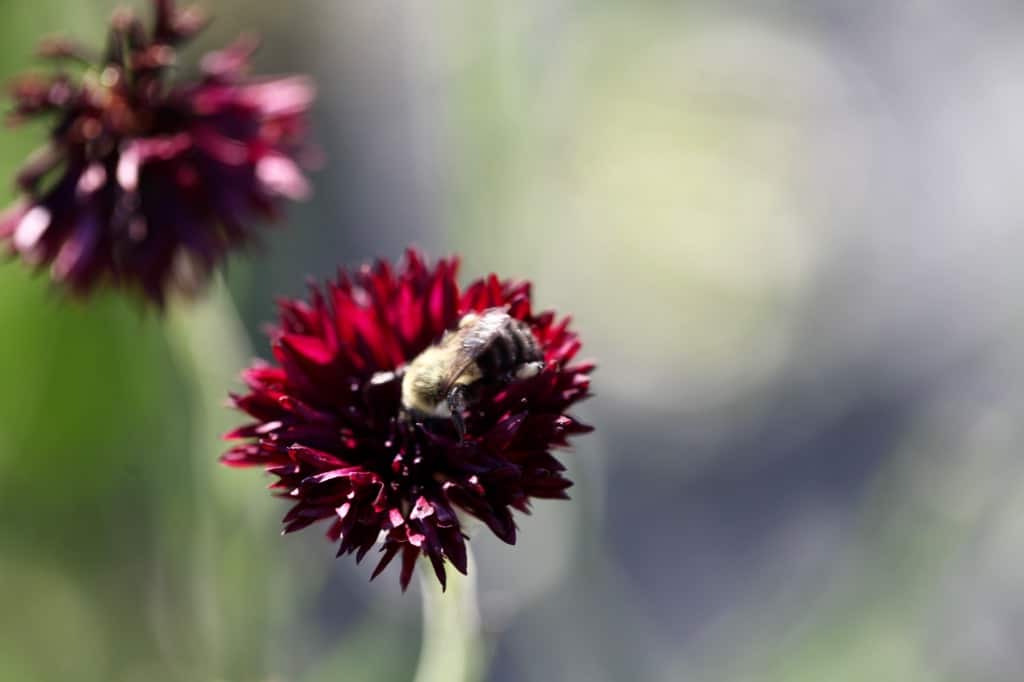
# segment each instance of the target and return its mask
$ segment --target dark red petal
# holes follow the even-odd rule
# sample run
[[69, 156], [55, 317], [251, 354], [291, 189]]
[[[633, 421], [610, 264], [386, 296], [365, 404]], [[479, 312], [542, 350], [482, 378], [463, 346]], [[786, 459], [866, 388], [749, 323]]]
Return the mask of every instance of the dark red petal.
[[403, 545], [401, 573], [400, 574], [400, 585], [403, 592], [407, 589], [411, 579], [419, 553], [418, 549], [412, 545]]
[[290, 453], [298, 462], [308, 464], [314, 467], [321, 468], [342, 469], [350, 464], [333, 455], [323, 451], [298, 445], [294, 445], [288, 448]]
[[441, 586], [443, 593], [446, 589], [447, 579], [443, 558], [439, 554], [433, 553], [428, 553], [428, 557], [435, 574]]
[[390, 563], [394, 557], [401, 549], [402, 545], [396, 542], [391, 542], [390, 544], [386, 544], [382, 549], [383, 555], [381, 559], [378, 563], [371, 576], [371, 580], [375, 579]]
[[492, 452], [500, 452], [506, 449], [515, 437], [520, 428], [523, 424], [527, 417], [527, 413], [523, 412], [515, 415], [510, 415], [505, 417], [493, 428], [488, 433], [485, 440], [485, 448]]
[[465, 576], [467, 570], [468, 559], [465, 541], [461, 532], [458, 528], [441, 528], [439, 531], [439, 539], [444, 550], [445, 554], [454, 567]]

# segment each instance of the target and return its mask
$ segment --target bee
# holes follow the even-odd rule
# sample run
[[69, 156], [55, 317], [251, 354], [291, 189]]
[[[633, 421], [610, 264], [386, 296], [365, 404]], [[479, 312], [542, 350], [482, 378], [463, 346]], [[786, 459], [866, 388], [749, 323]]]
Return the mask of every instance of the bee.
[[405, 418], [416, 420], [436, 418], [451, 419], [461, 441], [465, 435], [465, 411], [479, 396], [479, 388], [489, 384], [505, 384], [535, 376], [544, 368], [543, 355], [539, 344], [526, 322], [511, 317], [504, 308], [491, 308], [478, 313], [469, 313], [461, 318], [456, 329], [447, 331], [439, 342], [427, 348], [410, 362], [402, 375], [401, 392], [402, 404]]

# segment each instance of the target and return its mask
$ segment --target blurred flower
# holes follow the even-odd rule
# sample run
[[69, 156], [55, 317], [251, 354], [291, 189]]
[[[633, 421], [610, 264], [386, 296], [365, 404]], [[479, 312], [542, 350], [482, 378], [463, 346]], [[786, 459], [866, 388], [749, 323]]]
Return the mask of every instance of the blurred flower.
[[25, 260], [40, 267], [48, 264], [53, 278], [84, 295], [101, 283], [140, 290], [159, 305], [170, 288], [193, 292], [231, 248], [251, 238], [247, 221], [254, 215], [273, 218], [278, 198], [298, 199], [308, 195], [308, 184], [296, 161], [306, 134], [306, 116], [315, 92], [305, 76], [255, 80], [245, 77], [257, 41], [246, 36], [224, 50], [205, 55], [195, 80], [175, 82], [170, 78], [176, 63], [176, 47], [193, 37], [206, 22], [196, 9], [176, 9], [173, 0], [155, 0], [155, 20], [149, 33], [129, 10], [118, 10], [112, 19], [107, 46], [101, 57], [67, 39], [44, 40], [39, 54], [59, 64], [56, 74], [22, 76], [13, 86], [12, 124], [49, 115], [55, 118], [48, 143], [28, 160], [16, 179], [23, 196], [0, 217], [0, 235]]
[[[280, 327], [272, 331], [272, 347], [278, 366], [259, 364], [243, 372], [250, 393], [233, 397], [234, 404], [256, 420], [226, 436], [247, 441], [224, 454], [223, 461], [230, 466], [262, 466], [280, 479], [270, 486], [295, 504], [283, 520], [286, 534], [322, 520], [330, 520], [327, 537], [340, 543], [338, 555], [356, 552], [357, 563], [379, 542], [382, 555], [372, 577], [378, 575], [398, 554], [402, 554], [401, 587], [407, 588], [418, 556], [429, 557], [441, 586], [445, 585], [444, 558], [462, 573], [466, 572], [466, 537], [457, 509], [479, 518], [502, 540], [513, 545], [517, 533], [510, 509], [529, 512], [530, 498], [565, 498], [569, 483], [551, 449], [568, 445], [567, 437], [592, 430], [564, 413], [574, 403], [588, 396], [590, 362], [570, 364], [581, 345], [565, 318], [531, 310], [530, 283], [499, 280], [495, 275], [476, 281], [461, 293], [456, 280], [457, 259], [442, 260], [431, 270], [412, 249], [398, 270], [383, 261], [352, 275], [343, 272], [323, 289], [311, 284], [310, 301], [283, 300], [280, 304]], [[466, 436], [460, 440], [450, 420], [434, 419], [426, 424], [402, 418], [401, 375], [404, 366], [457, 325], [464, 313], [504, 306], [512, 317], [526, 322], [543, 351], [546, 368], [532, 378], [484, 387], [466, 414]]]

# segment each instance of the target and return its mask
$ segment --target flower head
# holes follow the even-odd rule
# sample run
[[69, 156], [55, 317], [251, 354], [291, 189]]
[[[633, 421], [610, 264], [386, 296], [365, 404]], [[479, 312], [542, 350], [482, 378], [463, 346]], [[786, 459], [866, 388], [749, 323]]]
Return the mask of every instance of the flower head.
[[173, 0], [155, 0], [155, 18], [149, 31], [129, 10], [118, 10], [111, 21], [107, 46], [100, 56], [66, 39], [44, 40], [39, 53], [57, 64], [55, 73], [24, 75], [13, 84], [12, 124], [47, 116], [53, 120], [49, 142], [28, 160], [16, 179], [22, 197], [0, 217], [0, 236], [25, 260], [40, 267], [49, 265], [53, 279], [82, 295], [101, 283], [139, 290], [159, 304], [170, 288], [195, 289], [232, 247], [250, 239], [249, 218], [274, 216], [278, 198], [301, 199], [309, 189], [296, 161], [306, 133], [306, 114], [314, 95], [312, 84], [304, 76], [254, 80], [245, 76], [256, 42], [248, 37], [203, 58], [200, 73], [193, 81], [173, 79], [177, 47], [194, 36], [206, 22], [196, 9], [177, 9]]
[[[339, 543], [338, 555], [355, 553], [358, 562], [377, 545], [381, 553], [373, 577], [401, 554], [401, 586], [408, 586], [418, 556], [426, 555], [443, 587], [446, 558], [458, 571], [466, 573], [466, 538], [459, 511], [479, 519], [502, 540], [513, 545], [517, 535], [511, 509], [528, 512], [531, 498], [565, 498], [569, 483], [551, 450], [568, 445], [567, 437], [592, 430], [566, 413], [570, 406], [588, 396], [592, 363], [572, 361], [581, 345], [567, 318], [532, 310], [529, 283], [486, 277], [461, 290], [456, 280], [458, 260], [440, 260], [432, 269], [412, 250], [397, 269], [382, 261], [350, 275], [344, 272], [323, 288], [312, 284], [309, 301], [285, 300], [280, 303], [280, 324], [271, 334], [276, 365], [258, 364], [242, 373], [249, 392], [232, 397], [235, 405], [255, 420], [225, 437], [241, 441], [222, 458], [230, 466], [263, 466], [278, 479], [270, 487], [295, 504], [283, 519], [286, 534], [320, 521], [328, 521], [327, 538]], [[465, 314], [499, 307], [528, 327], [543, 354], [544, 368], [534, 376], [515, 381], [482, 382], [464, 415], [465, 432], [461, 438], [450, 420], [410, 418], [403, 407], [401, 384], [406, 366], [458, 324]]]

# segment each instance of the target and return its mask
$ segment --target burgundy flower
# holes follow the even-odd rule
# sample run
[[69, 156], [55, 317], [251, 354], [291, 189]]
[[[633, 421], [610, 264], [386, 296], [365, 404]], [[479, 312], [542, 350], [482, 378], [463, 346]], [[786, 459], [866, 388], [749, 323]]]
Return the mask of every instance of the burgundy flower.
[[202, 59], [201, 73], [191, 81], [172, 80], [177, 47], [195, 35], [206, 22], [196, 9], [176, 9], [173, 0], [155, 0], [155, 19], [150, 32], [126, 9], [114, 14], [105, 51], [97, 56], [68, 40], [45, 40], [39, 53], [59, 66], [53, 75], [24, 75], [13, 86], [14, 109], [9, 116], [11, 124], [46, 116], [54, 120], [49, 142], [30, 158], [16, 179], [23, 196], [0, 217], [0, 236], [25, 260], [39, 267], [49, 265], [53, 278], [82, 295], [101, 283], [140, 290], [160, 304], [169, 288], [190, 289], [201, 283], [231, 247], [251, 239], [247, 221], [254, 216], [273, 218], [278, 198], [298, 199], [308, 194], [308, 185], [296, 162], [306, 133], [306, 115], [315, 91], [305, 76], [256, 80], [245, 77], [255, 41], [247, 37]]
[[[285, 533], [328, 520], [327, 538], [340, 542], [337, 555], [355, 553], [357, 562], [378, 544], [381, 554], [373, 578], [401, 553], [401, 587], [407, 588], [418, 556], [428, 557], [442, 586], [445, 582], [445, 558], [460, 572], [466, 573], [466, 537], [457, 510], [480, 519], [502, 540], [513, 545], [517, 535], [511, 509], [528, 512], [531, 498], [565, 498], [570, 482], [550, 450], [568, 445], [567, 437], [592, 430], [565, 413], [570, 406], [588, 396], [592, 363], [572, 361], [581, 346], [567, 319], [532, 310], [529, 283], [500, 280], [493, 274], [461, 291], [456, 281], [457, 259], [442, 260], [431, 270], [412, 249], [400, 268], [381, 261], [352, 275], [342, 272], [323, 288], [311, 284], [310, 301], [280, 301], [280, 326], [272, 332], [272, 350], [278, 365], [256, 364], [242, 374], [250, 392], [233, 398], [234, 404], [255, 420], [225, 436], [242, 441], [221, 458], [229, 466], [261, 466], [278, 478], [270, 487], [295, 504], [283, 519]], [[543, 353], [545, 368], [531, 378], [483, 385], [465, 414], [465, 434], [462, 440], [448, 419], [411, 419], [403, 412], [401, 386], [404, 367], [458, 324], [467, 312], [503, 308], [512, 318], [525, 322]]]

